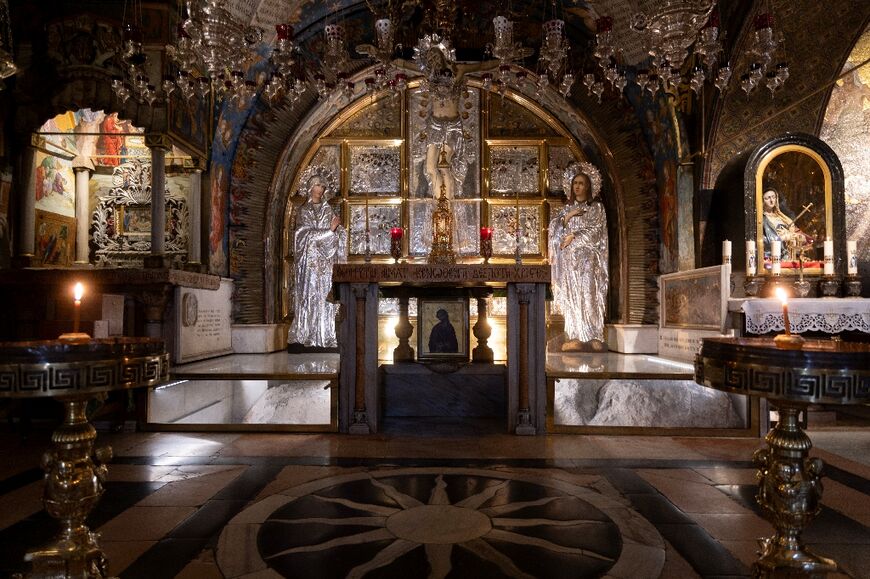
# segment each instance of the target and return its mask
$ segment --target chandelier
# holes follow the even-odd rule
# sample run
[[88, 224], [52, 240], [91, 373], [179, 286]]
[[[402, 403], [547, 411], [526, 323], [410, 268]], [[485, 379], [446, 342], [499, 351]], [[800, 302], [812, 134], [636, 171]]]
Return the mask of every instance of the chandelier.
[[772, 12], [766, 10], [755, 16], [754, 23], [754, 32], [750, 40], [748, 52], [752, 57], [752, 62], [749, 66], [749, 70], [740, 76], [740, 87], [748, 95], [763, 82], [773, 96], [783, 85], [790, 75], [787, 62], [776, 58], [779, 53], [783, 51], [782, 47], [783, 41], [781, 35], [777, 35], [774, 30], [774, 18]]
[[[636, 69], [633, 79], [642, 92], [673, 91], [681, 81], [685, 80], [694, 92], [699, 93], [709, 78], [719, 91], [726, 89], [731, 76], [730, 65], [718, 62], [722, 51], [722, 39], [719, 28], [719, 15], [716, 9], [716, 0], [661, 0], [651, 11], [635, 14], [630, 23], [631, 29], [644, 35], [645, 50], [649, 60], [649, 68]], [[584, 74], [584, 83], [590, 91], [598, 96], [600, 103], [606, 80], [620, 95], [629, 81], [622, 60], [622, 52], [613, 29], [613, 17], [604, 16], [596, 20], [597, 33], [593, 55], [598, 61], [604, 82], [594, 73]], [[682, 71], [690, 54], [695, 54], [695, 62], [687, 77], [683, 78]]]
[[[324, 26], [324, 46], [316, 64], [304, 60], [292, 26], [286, 23], [275, 24], [275, 39], [263, 74], [249, 74], [250, 63], [257, 61], [256, 52], [263, 50], [263, 30], [235, 20], [221, 0], [185, 0], [183, 18], [180, 12], [175, 42], [164, 47], [176, 73], [164, 78], [159, 90], [144, 73], [147, 56], [142, 47], [141, 18], [141, 0], [132, 0], [132, 21], [124, 21], [122, 46], [119, 54], [125, 73], [113, 79], [112, 86], [115, 94], [123, 103], [132, 98], [143, 104], [163, 104], [168, 96], [176, 92], [185, 101], [204, 98], [211, 94], [243, 104], [260, 93], [267, 104], [289, 103], [291, 107], [310, 91], [322, 98], [337, 95], [348, 100], [363, 92], [390, 91], [397, 96], [408, 87], [410, 68], [417, 68], [423, 74], [422, 83], [433, 88], [448, 82], [438, 77], [444, 70], [426, 70], [419, 54], [437, 44], [444, 49], [449, 65], [456, 67], [455, 51], [451, 48], [450, 37], [455, 25], [456, 7], [451, 0], [436, 0], [434, 16], [438, 31], [420, 36], [415, 47], [415, 66], [396, 58], [402, 51], [402, 46], [395, 43], [395, 25], [389, 17], [375, 18], [375, 43], [356, 46], [357, 52], [372, 59], [375, 64], [370, 75], [355, 81], [348, 72], [355, 65], [348, 52], [344, 26], [335, 21]], [[523, 61], [535, 53], [514, 38], [514, 24], [507, 16], [499, 15], [493, 19], [493, 40], [486, 45], [485, 56], [491, 60], [468, 64], [479, 76], [485, 89], [503, 94], [508, 87], [534, 94], [537, 99], [550, 89], [567, 98], [570, 94], [575, 78], [569, 64], [570, 45], [565, 35], [565, 22], [556, 17], [553, 3], [553, 17], [542, 25], [541, 48], [533, 72], [523, 66]], [[452, 89], [465, 91], [464, 79]]]

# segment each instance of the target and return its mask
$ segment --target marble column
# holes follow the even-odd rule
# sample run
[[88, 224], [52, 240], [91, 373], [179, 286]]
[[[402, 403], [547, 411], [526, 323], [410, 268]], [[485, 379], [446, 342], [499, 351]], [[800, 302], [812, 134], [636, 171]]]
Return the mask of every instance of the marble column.
[[92, 161], [87, 157], [77, 156], [73, 161], [73, 169], [75, 173], [75, 206], [76, 228], [76, 249], [75, 266], [89, 266], [89, 237], [88, 233], [90, 223], [89, 200], [89, 181], [94, 168]]
[[36, 135], [32, 135], [31, 143], [24, 148], [20, 160], [20, 187], [18, 188], [20, 204], [17, 257], [16, 261], [23, 267], [31, 266], [35, 252], [35, 195], [34, 178], [35, 170], [34, 163], [36, 156]]
[[518, 370], [519, 406], [517, 417], [516, 434], [526, 435], [535, 434], [535, 427], [532, 425], [530, 407], [528, 366], [529, 358], [529, 313], [530, 291], [518, 288], [517, 293], [519, 305], [519, 347]]
[[169, 139], [166, 135], [158, 134], [148, 134], [145, 139], [146, 145], [150, 150], [152, 167], [151, 202], [151, 254], [145, 260], [145, 268], [158, 268], [167, 267], [165, 252], [166, 220], [166, 199], [165, 160], [166, 152], [171, 146]]
[[199, 270], [201, 263], [202, 251], [201, 238], [201, 225], [202, 221], [201, 212], [202, 201], [201, 197], [202, 193], [202, 176], [203, 170], [197, 167], [190, 175], [190, 183], [189, 210], [190, 220], [188, 234], [188, 265], [193, 269]]

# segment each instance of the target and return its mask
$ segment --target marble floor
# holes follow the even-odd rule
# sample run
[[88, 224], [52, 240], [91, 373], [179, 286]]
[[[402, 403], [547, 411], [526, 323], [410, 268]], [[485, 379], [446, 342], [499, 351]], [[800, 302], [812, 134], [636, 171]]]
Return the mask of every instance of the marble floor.
[[[757, 548], [755, 539], [773, 532], [754, 504], [755, 472], [749, 460], [760, 439], [558, 435], [519, 437], [498, 433], [487, 420], [395, 420], [386, 433], [365, 437], [334, 434], [199, 433], [101, 433], [97, 442], [115, 448], [104, 496], [88, 522], [101, 536], [112, 574], [122, 578], [303, 577], [543, 577], [706, 578], [748, 576]], [[870, 430], [830, 428], [811, 431], [817, 443], [813, 453], [827, 462], [822, 512], [803, 536], [810, 547], [841, 562], [841, 577], [870, 578]], [[40, 507], [42, 473], [37, 466], [50, 433], [37, 428], [25, 441], [7, 427], [0, 435], [0, 577], [21, 570], [25, 549], [49, 540], [56, 527]]]

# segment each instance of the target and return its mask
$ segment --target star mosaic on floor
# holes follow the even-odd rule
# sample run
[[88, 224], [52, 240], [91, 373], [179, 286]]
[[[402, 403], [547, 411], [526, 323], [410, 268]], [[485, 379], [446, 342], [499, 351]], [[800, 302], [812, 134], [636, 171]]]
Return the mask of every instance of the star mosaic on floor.
[[[217, 560], [227, 578], [270, 568], [272, 576], [363, 577], [602, 577], [658, 577], [664, 560], [663, 540], [649, 523], [621, 504], [615, 491], [599, 477], [586, 477], [592, 485], [510, 471], [458, 468], [411, 468], [374, 470], [330, 477], [285, 490], [248, 508], [231, 521], [221, 537]], [[257, 556], [248, 556], [248, 564], [239, 569], [235, 546], [255, 539]], [[647, 555], [643, 571], [635, 567], [642, 552]]]

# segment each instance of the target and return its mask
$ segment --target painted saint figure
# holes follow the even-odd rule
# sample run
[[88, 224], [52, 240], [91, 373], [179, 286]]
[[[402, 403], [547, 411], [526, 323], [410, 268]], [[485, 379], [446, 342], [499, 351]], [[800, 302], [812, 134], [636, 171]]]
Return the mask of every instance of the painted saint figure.
[[326, 300], [330, 291], [333, 264], [344, 262], [347, 254], [347, 233], [326, 200], [331, 193], [327, 179], [320, 175], [315, 174], [303, 180], [308, 200], [298, 208], [293, 244], [295, 260], [294, 267], [294, 286], [295, 290], [294, 315], [289, 332], [288, 342], [311, 347], [337, 347], [335, 319], [339, 305]]
[[564, 316], [566, 340], [562, 346], [563, 351], [606, 350], [604, 343], [604, 320], [608, 288], [608, 242], [605, 209], [598, 198], [601, 187], [601, 176], [597, 169], [588, 162], [571, 164], [563, 173], [563, 185], [568, 200], [549, 225], [549, 253], [552, 270], [553, 293], [556, 304]]
[[449, 319], [449, 314], [445, 309], [441, 308], [436, 311], [436, 318], [440, 321], [432, 327], [429, 339], [429, 351], [433, 353], [458, 353], [459, 347], [455, 329]]
[[767, 188], [762, 195], [763, 219], [764, 255], [766, 259], [771, 259], [771, 242], [775, 240], [781, 241], [781, 259], [787, 261], [796, 261], [798, 257], [795, 246], [806, 248], [811, 246], [813, 240], [795, 225], [793, 218], [783, 211], [781, 207], [781, 197], [775, 189]]

